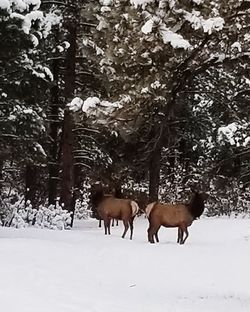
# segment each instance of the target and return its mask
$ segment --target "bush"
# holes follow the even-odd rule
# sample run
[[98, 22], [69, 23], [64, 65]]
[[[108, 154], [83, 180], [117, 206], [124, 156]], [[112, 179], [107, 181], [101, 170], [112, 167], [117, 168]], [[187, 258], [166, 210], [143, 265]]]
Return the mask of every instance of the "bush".
[[37, 209], [32, 207], [32, 206], [28, 201], [25, 205], [24, 197], [19, 196], [14, 203], [10, 202], [5, 203], [4, 208], [2, 212], [2, 225], [18, 228], [23, 228], [29, 226], [34, 226], [40, 228], [57, 229], [61, 230], [70, 228], [71, 221], [71, 217], [69, 213], [65, 210], [58, 204], [54, 205], [50, 205], [47, 207], [40, 205]]

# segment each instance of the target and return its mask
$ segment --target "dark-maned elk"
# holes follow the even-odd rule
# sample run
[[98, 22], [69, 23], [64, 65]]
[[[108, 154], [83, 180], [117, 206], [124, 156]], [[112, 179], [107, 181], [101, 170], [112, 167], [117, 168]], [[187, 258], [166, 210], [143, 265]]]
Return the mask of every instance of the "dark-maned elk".
[[133, 222], [135, 217], [139, 210], [139, 206], [135, 201], [128, 199], [118, 199], [113, 196], [104, 194], [103, 190], [99, 190], [94, 193], [92, 197], [93, 204], [97, 206], [97, 211], [100, 217], [104, 222], [105, 234], [110, 234], [110, 224], [112, 219], [122, 220], [124, 225], [124, 231], [121, 238], [124, 238], [130, 226], [130, 239], [132, 239], [133, 233]]
[[[92, 216], [99, 220], [99, 227], [101, 227], [102, 220], [99, 214], [98, 213], [97, 208], [94, 197], [95, 197], [96, 192], [101, 192], [105, 193], [105, 196], [112, 196], [116, 198], [122, 198], [123, 195], [121, 191], [121, 187], [119, 186], [115, 186], [112, 188], [105, 186], [107, 187], [102, 187], [104, 186], [100, 183], [96, 183], [98, 184], [94, 184], [91, 186], [90, 197], [90, 201], [92, 213]], [[118, 220], [112, 219], [112, 220], [111, 224], [113, 228], [116, 220], [116, 226], [118, 226]], [[110, 191], [110, 195], [108, 192], [106, 195], [105, 191]]]
[[[150, 243], [154, 243], [154, 236], [156, 240], [159, 243], [158, 232], [161, 226], [168, 227], [178, 227], [178, 236], [177, 243], [184, 244], [189, 234], [187, 228], [191, 225], [193, 221], [201, 216], [204, 210], [204, 201], [207, 197], [207, 194], [193, 191], [193, 194], [189, 203], [185, 204], [174, 204], [154, 202], [150, 204], [146, 207], [146, 214], [148, 218], [149, 222], [148, 235], [148, 240]], [[185, 232], [185, 239], [183, 237]]]

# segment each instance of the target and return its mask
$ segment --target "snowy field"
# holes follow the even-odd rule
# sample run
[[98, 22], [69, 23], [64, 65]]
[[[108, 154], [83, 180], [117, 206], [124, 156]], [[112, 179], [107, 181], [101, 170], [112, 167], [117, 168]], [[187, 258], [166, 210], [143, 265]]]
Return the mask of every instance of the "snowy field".
[[147, 243], [146, 231], [147, 227], [147, 220], [139, 217], [135, 222], [134, 241], [120, 238], [123, 230], [122, 224], [112, 229], [112, 236], [105, 236], [95, 220], [78, 221], [72, 231], [58, 231], [35, 229], [26, 229], [0, 228], [0, 303], [2, 312], [197, 312], [237, 312], [250, 311], [250, 219], [202, 219], [194, 222], [190, 228], [190, 235], [185, 245], [181, 246], [176, 244], [177, 229], [160, 229], [160, 243], [154, 245]]

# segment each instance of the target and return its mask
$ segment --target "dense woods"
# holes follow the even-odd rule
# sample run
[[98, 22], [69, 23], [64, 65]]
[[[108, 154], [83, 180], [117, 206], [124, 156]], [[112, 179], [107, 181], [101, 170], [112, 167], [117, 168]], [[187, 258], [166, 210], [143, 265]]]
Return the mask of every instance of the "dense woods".
[[191, 186], [210, 193], [207, 215], [248, 213], [250, 208], [250, 128], [249, 115], [250, 93], [250, 34], [250, 2], [236, 0], [222, 1], [195, 0], [191, 1], [163, 0], [86, 0], [48, 1], [30, 0], [22, 1], [0, 0], [0, 198], [1, 224], [18, 226], [22, 222], [44, 226], [59, 227], [72, 226], [74, 217], [82, 217], [86, 211], [91, 185], [99, 181], [111, 190], [120, 187], [124, 197], [131, 196], [143, 206], [146, 202], [160, 199], [172, 202], [186, 200]]

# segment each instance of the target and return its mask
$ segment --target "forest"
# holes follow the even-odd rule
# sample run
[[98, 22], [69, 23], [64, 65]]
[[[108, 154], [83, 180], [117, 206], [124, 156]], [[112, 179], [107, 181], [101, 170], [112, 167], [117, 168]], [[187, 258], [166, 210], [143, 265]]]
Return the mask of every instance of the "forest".
[[205, 212], [209, 216], [250, 214], [250, 131], [249, 109], [250, 99], [250, 1], [242, 0], [77, 0], [0, 0], [0, 225], [20, 227], [27, 224], [52, 228], [71, 228], [75, 218], [85, 218], [90, 212], [89, 200], [92, 186], [100, 182], [108, 193], [119, 188], [123, 197], [132, 197], [143, 208], [146, 203], [159, 200], [170, 202], [186, 201], [190, 196], [190, 187], [209, 193]]

